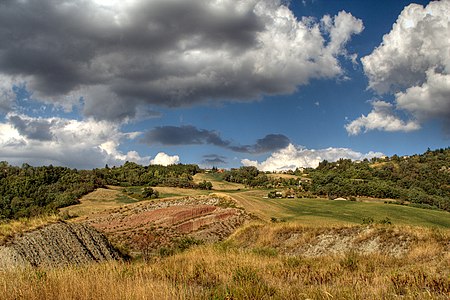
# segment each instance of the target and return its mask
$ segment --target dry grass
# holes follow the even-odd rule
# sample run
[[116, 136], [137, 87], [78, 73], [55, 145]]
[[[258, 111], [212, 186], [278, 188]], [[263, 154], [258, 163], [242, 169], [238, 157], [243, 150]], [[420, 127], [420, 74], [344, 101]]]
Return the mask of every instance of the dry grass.
[[219, 174], [213, 174], [197, 173], [193, 178], [195, 183], [199, 183], [203, 181], [203, 180], [210, 181], [213, 185], [213, 189], [219, 191], [244, 189], [245, 185], [237, 183], [228, 182], [221, 179]]
[[165, 195], [177, 197], [188, 196], [192, 196], [203, 195], [208, 194], [209, 191], [200, 190], [196, 189], [191, 189], [172, 187], [153, 187], [153, 189], [157, 190], [160, 194], [160, 196], [164, 197]]
[[80, 200], [80, 204], [74, 205], [60, 209], [61, 213], [73, 216], [85, 216], [94, 213], [109, 209], [116, 208], [122, 206], [126, 202], [130, 203], [132, 202], [136, 202], [136, 200], [127, 196], [123, 193], [121, 188], [113, 187], [106, 188], [99, 188], [92, 192], [84, 196]]
[[311, 258], [299, 256], [294, 257], [279, 255], [276, 251], [265, 248], [244, 249], [235, 247], [227, 243], [196, 247], [186, 252], [170, 257], [149, 262], [121, 263], [116, 262], [59, 269], [33, 269], [4, 272], [0, 274], [1, 294], [5, 300], [14, 299], [398, 299], [448, 299], [450, 291], [450, 262], [448, 254], [444, 257], [435, 255], [421, 261], [409, 255], [401, 259], [378, 254], [362, 255], [350, 252], [339, 255]]
[[[134, 261], [130, 263], [116, 262], [59, 268], [23, 269], [0, 271], [0, 298], [5, 300], [22, 299], [264, 299], [450, 299], [450, 230], [403, 226], [372, 225], [373, 230], [359, 231], [363, 226], [335, 225], [308, 226], [305, 217], [300, 224], [287, 222], [274, 224], [254, 223], [240, 229], [227, 241], [212, 245], [199, 246], [173, 256], [164, 258], [159, 257], [149, 262]], [[382, 243], [395, 245], [399, 241], [407, 241], [407, 251], [398, 256], [390, 255], [385, 252], [361, 253], [347, 249], [337, 253], [314, 256], [307, 256], [300, 252], [287, 251], [315, 243], [318, 236], [324, 235], [344, 237], [352, 232], [357, 233], [355, 243], [362, 243], [372, 239]], [[267, 201], [261, 202], [261, 190], [230, 194], [240, 205], [266, 219], [275, 213], [284, 218], [284, 208]], [[16, 221], [0, 225], [0, 241], [5, 241], [13, 235], [59, 220], [58, 216], [37, 219]], [[165, 192], [190, 192], [185, 190], [178, 191], [169, 188]], [[100, 197], [96, 199], [95, 206], [106, 199]], [[319, 217], [312, 216], [317, 224]]]
[[268, 174], [266, 175], [270, 178], [277, 179], [281, 178], [284, 179], [299, 179], [300, 177], [295, 175], [287, 174], [275, 174], [271, 173], [273, 174]]
[[34, 230], [42, 227], [49, 224], [59, 222], [62, 218], [58, 215], [51, 215], [47, 216], [43, 216], [30, 218], [22, 218], [18, 220], [14, 220], [3, 223], [0, 222], [0, 245], [4, 244], [15, 235], [19, 235], [25, 232]]
[[314, 256], [343, 253], [351, 251], [363, 254], [376, 253], [399, 257], [407, 256], [412, 260], [425, 261], [429, 258], [442, 257], [450, 254], [450, 229], [429, 228], [408, 226], [378, 225], [363, 226], [359, 225], [337, 226], [307, 226], [297, 223], [289, 223], [267, 224], [254, 222], [240, 228], [227, 240], [239, 248], [257, 248], [276, 249], [280, 254], [310, 256]]

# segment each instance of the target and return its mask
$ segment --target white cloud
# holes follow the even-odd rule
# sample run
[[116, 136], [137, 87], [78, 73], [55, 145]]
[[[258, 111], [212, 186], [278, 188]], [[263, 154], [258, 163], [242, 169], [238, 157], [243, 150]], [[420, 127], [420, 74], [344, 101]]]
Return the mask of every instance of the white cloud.
[[[204, 0], [103, 1], [84, 1], [42, 0], [38, 1], [7, 1], [0, 11], [0, 53], [0, 75], [13, 82], [25, 82], [35, 98], [59, 104], [67, 110], [78, 104], [80, 96], [84, 98], [84, 115], [103, 120], [124, 120], [135, 117], [143, 107], [164, 106], [173, 107], [188, 106], [211, 101], [253, 101], [264, 95], [289, 94], [312, 79], [345, 77], [344, 72], [339, 62], [339, 56], [355, 59], [344, 47], [353, 35], [363, 31], [362, 21], [345, 12], [340, 12], [335, 16], [325, 16], [319, 21], [309, 18], [298, 19], [283, 0], [212, 1]], [[60, 26], [64, 22], [64, 31]]]
[[[344, 48], [347, 43], [350, 39], [353, 34], [358, 34], [362, 32], [364, 28], [362, 21], [355, 19], [352, 15], [342, 11], [337, 14], [338, 15], [333, 18], [327, 15], [322, 18], [322, 24], [324, 24], [325, 29], [329, 32], [330, 42], [327, 47], [327, 50], [334, 54], [347, 55], [346, 49]], [[354, 56], [353, 60], [356, 58]]]
[[178, 164], [180, 160], [178, 155], [170, 156], [163, 152], [159, 152], [155, 157], [155, 158], [150, 161], [151, 164], [156, 165], [161, 165], [165, 166], [174, 164]]
[[[395, 109], [402, 110], [413, 115], [414, 119], [421, 123], [429, 119], [437, 118], [449, 123], [450, 111], [450, 0], [430, 2], [426, 7], [416, 4], [412, 4], [404, 8], [390, 32], [383, 37], [383, 42], [369, 55], [361, 59], [365, 73], [369, 79], [369, 88], [380, 94], [390, 93], [395, 95]], [[393, 116], [389, 117], [395, 124], [378, 126], [379, 129], [390, 130], [410, 130], [417, 129], [418, 124], [413, 122], [403, 123]], [[367, 116], [354, 121], [361, 123], [370, 122], [365, 119], [375, 114], [375, 109]]]
[[318, 166], [321, 161], [326, 160], [331, 162], [336, 161], [341, 158], [356, 160], [370, 159], [374, 157], [384, 156], [379, 152], [371, 152], [364, 154], [352, 150], [347, 148], [332, 148], [313, 150], [315, 149], [307, 149], [291, 144], [285, 148], [275, 152], [269, 157], [265, 161], [261, 162], [244, 159], [240, 162], [245, 166], [254, 166], [263, 171], [272, 171], [293, 170], [302, 167], [310, 167], [314, 168]]
[[427, 80], [421, 86], [413, 86], [409, 88], [404, 92], [400, 92], [396, 94], [397, 106], [399, 108], [410, 112], [420, 119], [426, 119], [431, 116], [446, 118], [450, 118], [450, 74], [440, 74], [432, 70], [426, 72]]
[[[59, 118], [36, 118], [24, 115], [9, 113], [5, 123], [0, 123], [0, 160], [5, 160], [14, 164], [29, 163], [33, 165], [46, 165], [50, 164], [81, 168], [87, 168], [102, 167], [106, 164], [113, 165], [120, 165], [127, 161], [131, 161], [142, 164], [148, 164], [150, 157], [141, 157], [135, 150], [124, 154], [118, 149], [122, 141], [135, 138], [139, 133], [124, 133], [120, 131], [120, 126], [105, 121], [99, 122], [90, 119], [82, 121]], [[11, 122], [12, 119], [21, 121], [19, 127]], [[39, 139], [43, 136], [52, 138]]]
[[350, 135], [359, 135], [362, 131], [366, 132], [374, 130], [393, 131], [402, 131], [407, 132], [420, 129], [420, 125], [415, 120], [411, 120], [406, 122], [400, 119], [394, 112], [392, 104], [382, 101], [372, 101], [373, 110], [366, 116], [362, 116], [346, 125], [345, 128]]

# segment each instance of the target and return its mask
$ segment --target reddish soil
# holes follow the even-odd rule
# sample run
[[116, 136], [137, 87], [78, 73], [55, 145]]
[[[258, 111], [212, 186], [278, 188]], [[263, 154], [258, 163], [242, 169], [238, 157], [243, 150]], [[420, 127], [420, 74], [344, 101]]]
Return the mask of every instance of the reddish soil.
[[243, 209], [235, 207], [235, 203], [217, 197], [186, 197], [186, 198], [145, 202], [129, 205], [95, 214], [90, 215], [79, 221], [89, 224], [106, 235], [113, 243], [120, 244], [138, 254], [144, 251], [156, 250], [162, 247], [170, 247], [185, 236], [203, 242], [212, 242], [219, 241], [229, 236], [238, 227], [250, 218]]

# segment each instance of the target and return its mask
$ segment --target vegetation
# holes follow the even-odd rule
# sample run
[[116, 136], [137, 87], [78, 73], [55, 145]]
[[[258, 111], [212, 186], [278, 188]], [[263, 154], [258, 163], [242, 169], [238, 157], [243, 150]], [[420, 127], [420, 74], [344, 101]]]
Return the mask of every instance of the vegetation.
[[257, 215], [260, 218], [267, 221], [273, 218], [290, 222], [298, 222], [314, 226], [325, 225], [361, 224], [371, 219], [376, 223], [387, 222], [386, 218], [395, 225], [400, 225], [450, 228], [450, 216], [449, 212], [437, 210], [426, 210], [413, 207], [396, 205], [388, 205], [382, 202], [336, 201], [314, 198], [306, 198], [296, 199], [282, 198], [272, 199], [263, 197], [267, 195], [264, 191], [258, 190], [252, 190], [230, 195], [242, 206], [250, 213]]
[[[265, 198], [269, 194], [276, 196], [276, 191], [282, 191], [283, 195], [334, 197], [369, 196], [370, 187], [381, 185], [386, 192], [391, 188], [400, 191], [398, 200], [411, 202], [419, 206], [445, 208], [448, 198], [449, 149], [428, 152], [418, 157], [379, 159], [357, 163], [344, 160], [334, 163], [323, 162], [316, 170], [309, 169], [306, 174], [298, 170], [285, 176], [263, 173], [250, 167], [228, 171], [222, 175], [231, 183], [224, 183], [229, 190], [215, 190], [217, 195], [233, 199], [233, 205], [242, 206], [249, 213], [271, 222], [252, 224], [238, 230], [231, 238], [217, 244], [205, 244], [191, 237], [179, 237], [172, 247], [160, 247], [157, 255], [149, 255], [149, 242], [140, 244], [142, 255], [140, 260], [71, 266], [60, 268], [31, 268], [0, 271], [0, 293], [4, 299], [249, 299], [448, 299], [450, 292], [450, 255], [448, 250], [450, 221], [449, 212], [396, 205], [387, 205], [381, 201], [368, 203], [357, 201], [332, 201], [315, 198], [290, 199], [286, 198]], [[188, 165], [142, 167], [131, 162], [119, 167], [82, 171], [51, 167], [14, 167], [2, 162], [0, 172], [2, 205], [1, 212], [12, 211], [11, 201], [4, 201], [14, 193], [18, 199], [25, 199], [37, 207], [19, 209], [20, 215], [10, 214], [6, 217], [20, 219], [0, 222], [0, 244], [8, 242], [14, 235], [61, 220], [61, 215], [35, 218], [24, 218], [27, 209], [38, 214], [53, 211], [58, 205], [54, 200], [41, 207], [32, 197], [56, 199], [80, 186], [80, 182], [100, 187], [111, 184], [123, 187], [98, 188], [88, 202], [72, 207], [82, 209], [75, 214], [85, 215], [110, 207], [120, 210], [122, 204], [171, 195], [206, 195], [214, 183], [214, 189], [222, 182], [221, 174], [199, 174], [199, 167]], [[356, 231], [358, 251], [348, 248], [315, 256], [305, 253], [312, 245], [326, 248], [326, 239], [334, 239], [330, 243], [348, 242], [347, 231]], [[420, 189], [433, 199], [443, 201], [440, 206], [410, 199], [403, 200], [403, 193], [415, 188]], [[334, 184], [342, 179], [347, 188], [359, 187], [358, 193], [339, 193]], [[384, 243], [378, 252], [363, 251], [374, 243]], [[407, 187], [406, 183], [413, 183], [413, 178], [424, 180], [420, 185]], [[419, 168], [431, 168], [439, 173], [434, 175]], [[65, 178], [73, 178], [71, 184], [63, 185]], [[408, 251], [401, 252], [402, 247], [402, 243], [407, 243]], [[71, 207], [66, 207], [67, 217], [72, 214]], [[425, 181], [433, 181], [434, 187], [427, 185]]]
[[357, 163], [346, 160], [340, 160], [334, 163], [324, 162], [320, 163], [319, 167], [309, 172], [313, 183], [309, 188], [312, 193], [320, 195], [326, 195], [331, 197], [342, 196], [365, 196], [377, 198], [385, 198], [398, 199], [400, 203], [406, 201], [419, 205], [424, 208], [436, 208], [450, 211], [450, 148], [433, 151], [428, 150], [425, 154], [402, 158], [395, 156], [390, 158], [367, 160]]
[[[14, 299], [399, 299], [447, 299], [450, 292], [450, 257], [446, 254], [442, 254], [442, 235], [428, 231], [422, 234], [418, 231], [422, 243], [414, 247], [411, 252], [400, 259], [395, 257], [381, 254], [359, 254], [355, 252], [346, 252], [336, 255], [326, 255], [318, 257], [288, 256], [279, 253], [274, 244], [242, 246], [229, 241], [214, 245], [204, 245], [196, 246], [184, 252], [146, 262], [123, 263], [117, 262], [60, 268], [48, 268], [1, 271], [0, 288], [3, 300]], [[286, 235], [293, 230], [286, 224], [276, 229]]]
[[110, 168], [107, 166], [102, 169], [95, 169], [94, 172], [96, 176], [104, 180], [105, 184], [123, 186], [142, 186], [146, 185], [151, 186], [167, 186], [187, 188], [196, 188], [192, 176], [201, 171], [197, 165], [187, 164], [189, 165], [179, 164], [166, 166], [156, 165], [142, 166], [132, 162], [126, 162], [123, 166]]
[[[256, 167], [244, 167], [227, 171], [222, 174], [214, 173], [213, 182], [217, 182], [219, 177], [237, 187], [241, 184], [249, 188], [282, 189], [284, 197], [310, 197], [315, 196], [332, 198], [345, 197], [352, 200], [358, 197], [388, 198], [397, 200], [398, 204], [410, 205], [421, 208], [440, 209], [450, 211], [450, 148], [445, 149], [430, 150], [421, 155], [401, 158], [395, 155], [390, 158], [381, 158], [359, 162], [342, 159], [333, 163], [324, 161], [315, 169], [309, 169], [304, 172], [297, 170], [285, 176], [275, 176], [258, 171]], [[11, 166], [6, 162], [0, 162], [0, 219], [11, 219], [55, 213], [57, 209], [79, 203], [79, 198], [97, 188], [107, 185], [113, 185], [125, 187], [139, 186], [148, 188], [136, 194], [138, 199], [157, 198], [159, 193], [151, 187], [159, 186], [211, 190], [213, 186], [212, 182], [205, 179], [196, 182], [193, 177], [202, 170], [196, 165], [185, 165], [181, 164], [166, 166], [155, 165], [143, 166], [127, 161], [123, 166], [90, 170], [79, 170], [53, 166], [33, 167], [25, 164], [21, 167]], [[269, 191], [269, 196], [274, 197], [274, 193]]]
[[[211, 189], [212, 184], [206, 181], [198, 186], [193, 180], [193, 175], [200, 171], [198, 165], [184, 165], [180, 164], [168, 166], [152, 165], [144, 167], [128, 161], [122, 166], [118, 167], [89, 170], [79, 170], [62, 167], [47, 166], [35, 167], [25, 164], [21, 167], [12, 166], [5, 162], [0, 162], [0, 219], [14, 219], [56, 213], [57, 209], [79, 203], [80, 197], [106, 185], [114, 185], [126, 187], [135, 186], [163, 186], [189, 188]], [[155, 198], [159, 196], [157, 191], [149, 187], [134, 196], [140, 199]]]
[[450, 211], [450, 148], [433, 151], [429, 150], [423, 154], [400, 158], [395, 155], [390, 158], [377, 158], [355, 162], [345, 158], [333, 163], [322, 161], [317, 168], [306, 170], [306, 174], [299, 170], [290, 173], [298, 175], [298, 177], [281, 177], [269, 176], [253, 167], [243, 167], [226, 172], [223, 177], [225, 181], [242, 183], [249, 187], [272, 188], [276, 187], [291, 188], [299, 195], [327, 197], [331, 199], [342, 197], [352, 198], [357, 197], [366, 197], [396, 199], [399, 204], [411, 204], [417, 207], [423, 208], [440, 209]]
[[80, 171], [63, 167], [53, 167], [52, 165], [44, 167], [32, 167], [26, 164], [21, 167], [10, 166], [7, 162], [0, 162], [0, 219], [7, 219], [34, 216], [44, 214], [53, 213], [59, 208], [79, 203], [79, 197], [92, 191], [96, 188], [102, 185], [102, 181], [92, 171]]

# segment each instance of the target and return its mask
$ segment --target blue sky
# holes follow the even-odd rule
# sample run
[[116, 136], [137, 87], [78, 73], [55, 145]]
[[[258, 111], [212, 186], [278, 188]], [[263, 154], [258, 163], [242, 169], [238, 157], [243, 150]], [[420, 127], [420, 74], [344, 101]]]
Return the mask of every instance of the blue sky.
[[196, 163], [204, 167], [218, 166], [226, 168], [253, 165], [262, 170], [282, 170], [316, 166], [322, 159], [335, 160], [342, 158], [361, 159], [384, 155], [408, 155], [449, 146], [450, 118], [450, 1], [401, 1], [249, 0], [237, 2], [231, 0], [213, 1], [200, 0], [106, 1], [30, 1], [7, 1], [0, 8], [0, 159], [19, 165], [25, 162], [34, 165], [52, 164], [80, 168], [93, 168], [133, 161], [142, 164]]

